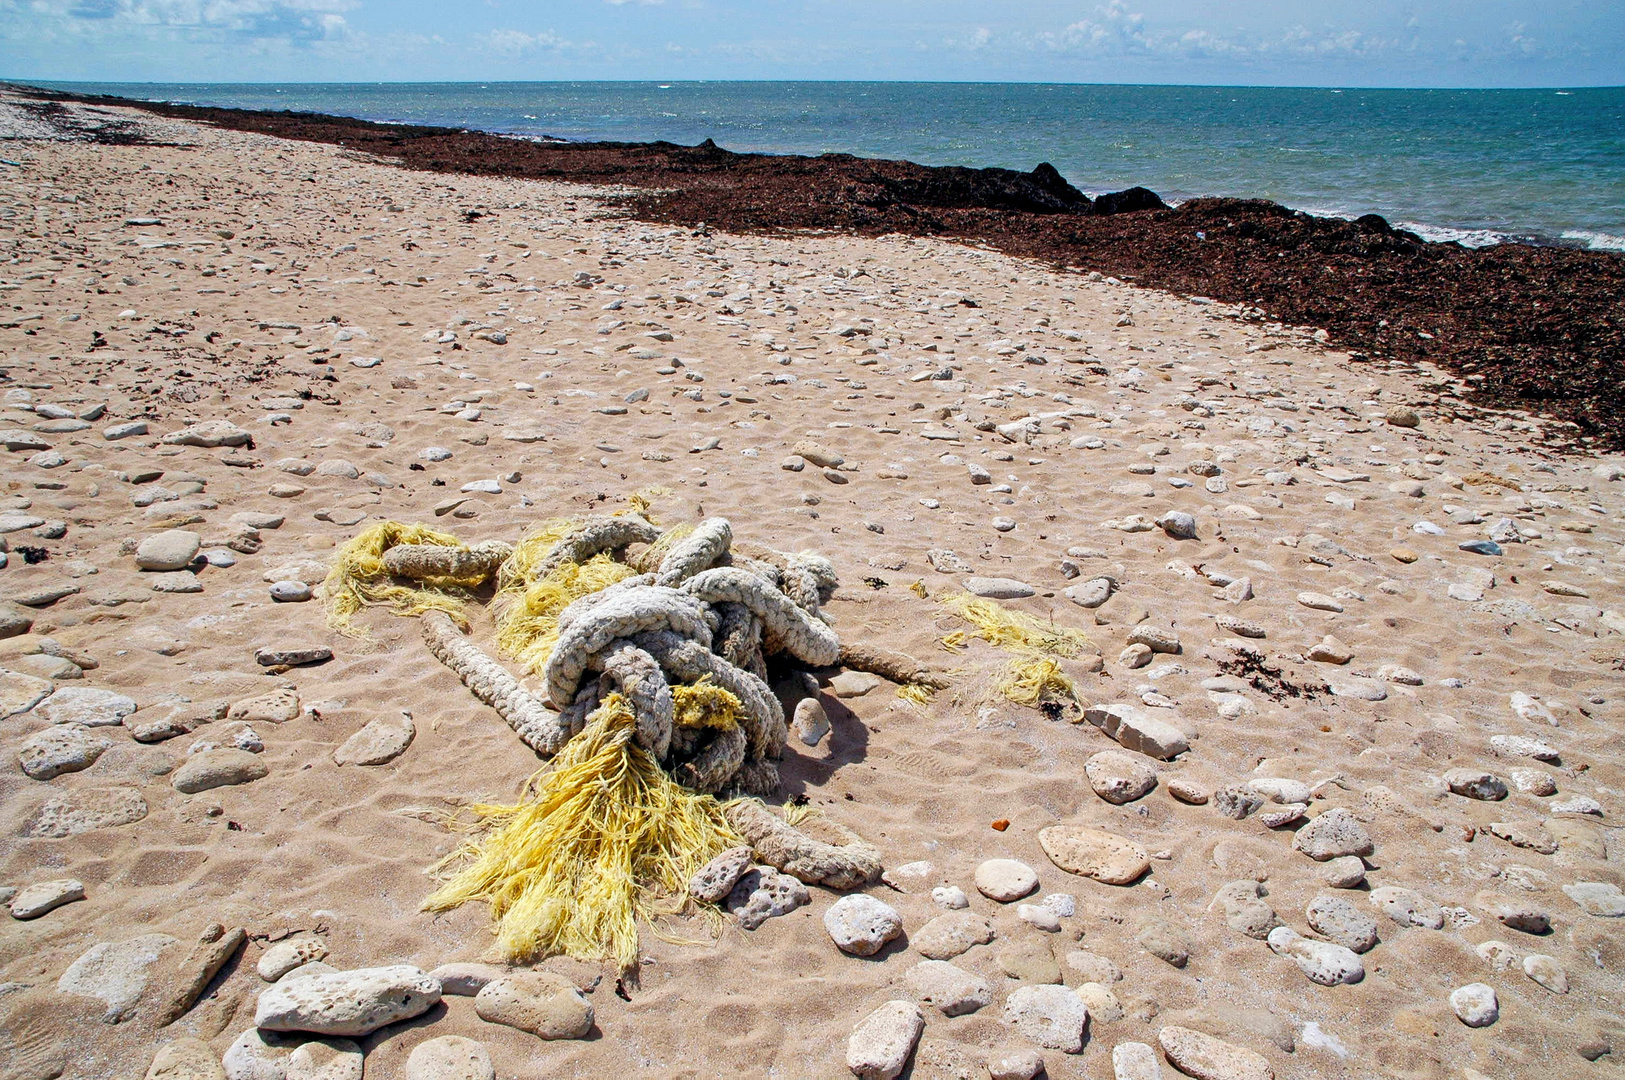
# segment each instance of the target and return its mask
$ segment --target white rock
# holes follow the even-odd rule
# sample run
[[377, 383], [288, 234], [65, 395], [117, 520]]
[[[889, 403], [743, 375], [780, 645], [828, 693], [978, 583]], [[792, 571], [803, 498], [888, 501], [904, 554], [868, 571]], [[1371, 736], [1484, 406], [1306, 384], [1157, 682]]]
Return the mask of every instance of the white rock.
[[1491, 1025], [1498, 1019], [1499, 1012], [1497, 996], [1493, 988], [1483, 983], [1473, 983], [1455, 989], [1449, 997], [1451, 1007], [1462, 1023], [1475, 1028]]
[[889, 905], [873, 897], [862, 894], [851, 894], [840, 898], [826, 910], [823, 919], [827, 931], [838, 948], [851, 955], [872, 956], [902, 933], [902, 920], [897, 911]]
[[1017, 900], [1030, 894], [1039, 886], [1036, 872], [1029, 866], [1016, 860], [1006, 859], [991, 859], [979, 865], [976, 872], [975, 882], [979, 892], [991, 899], [1005, 903]]
[[1278, 954], [1292, 958], [1311, 981], [1327, 986], [1359, 982], [1364, 976], [1363, 964], [1357, 954], [1342, 945], [1305, 938], [1285, 926], [1272, 929], [1267, 940], [1270, 948]]
[[1148, 1044], [1136, 1042], [1124, 1042], [1114, 1046], [1112, 1052], [1113, 1080], [1163, 1080], [1164, 1075], [1154, 1049]]
[[20, 890], [9, 902], [8, 909], [13, 918], [24, 920], [37, 918], [63, 905], [85, 898], [85, 885], [77, 879], [65, 878], [32, 884]]
[[893, 1080], [903, 1072], [923, 1029], [924, 1019], [919, 1006], [910, 1001], [893, 1000], [882, 1005], [866, 1017], [855, 1027], [848, 1040], [847, 1065], [851, 1072], [862, 1080]]
[[1059, 985], [1023, 985], [1012, 991], [1007, 999], [1003, 1015], [1004, 1022], [1015, 1028], [1022, 1037], [1048, 1049], [1056, 1049], [1066, 1053], [1077, 1053], [1082, 1049], [1085, 1026], [1088, 1020], [1088, 1011], [1081, 998], [1070, 989]]
[[386, 967], [360, 969], [300, 979], [290, 985], [276, 984], [260, 994], [255, 1016], [256, 1027], [273, 1031], [306, 1031], [324, 1035], [356, 1036], [368, 1034], [377, 1028], [424, 1013], [441, 999], [441, 986], [419, 969], [405, 964]]
[[371, 721], [353, 734], [333, 752], [333, 760], [339, 765], [375, 766], [387, 763], [406, 751], [414, 739], [415, 727], [410, 716], [403, 713], [395, 717], [380, 717]]
[[141, 570], [166, 572], [186, 569], [197, 555], [201, 545], [201, 537], [195, 532], [176, 529], [153, 534], [142, 539], [136, 550], [136, 564]]
[[96, 998], [108, 1006], [102, 1020], [112, 1024], [124, 1019], [134, 1011], [148, 983], [151, 968], [159, 961], [165, 950], [178, 943], [175, 938], [163, 934], [146, 934], [117, 943], [103, 942], [94, 945], [71, 964], [57, 982], [57, 991]]
[[312, 936], [285, 939], [270, 946], [260, 957], [256, 965], [256, 971], [263, 980], [274, 983], [296, 968], [306, 964], [324, 959], [328, 954], [328, 948], [321, 938]]
[[79, 724], [88, 727], [116, 726], [120, 724], [125, 717], [137, 711], [137, 702], [130, 697], [105, 689], [78, 686], [60, 688], [33, 709], [36, 714], [54, 724]]
[[112, 745], [110, 741], [77, 724], [58, 724], [44, 729], [25, 740], [18, 750], [17, 757], [23, 772], [34, 780], [47, 781], [60, 775], [87, 769]]
[[957, 886], [940, 886], [933, 889], [931, 895], [934, 902], [945, 909], [952, 910], [967, 908], [969, 904], [968, 898], [962, 889]]
[[488, 983], [509, 973], [505, 970], [493, 965], [477, 962], [452, 962], [436, 968], [428, 974], [442, 985], [442, 995], [473, 997]]
[[933, 1005], [946, 1016], [957, 1016], [974, 1012], [986, 1006], [992, 999], [992, 987], [982, 976], [968, 972], [946, 961], [923, 960], [908, 972], [907, 980], [912, 991], [925, 1004]]
[[471, 1039], [455, 1035], [447, 1035], [428, 1040], [414, 1047], [406, 1062], [405, 1080], [495, 1080], [495, 1070], [489, 1055], [482, 1044]]
[[1522, 967], [1528, 977], [1551, 992], [1558, 994], [1567, 994], [1569, 987], [1567, 974], [1554, 957], [1543, 954], [1531, 954], [1523, 959]]

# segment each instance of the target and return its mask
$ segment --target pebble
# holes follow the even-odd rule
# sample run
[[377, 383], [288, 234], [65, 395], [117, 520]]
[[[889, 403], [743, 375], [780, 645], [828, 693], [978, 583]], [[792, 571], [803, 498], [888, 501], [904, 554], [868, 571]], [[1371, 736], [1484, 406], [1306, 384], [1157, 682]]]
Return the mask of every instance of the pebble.
[[901, 916], [893, 907], [873, 897], [862, 894], [852, 894], [840, 898], [827, 909], [823, 917], [824, 925], [831, 938], [840, 950], [851, 955], [868, 957], [878, 953], [887, 943], [902, 935], [903, 928]]
[[727, 910], [734, 915], [743, 929], [754, 930], [769, 918], [785, 915], [799, 907], [810, 903], [810, 894], [802, 882], [771, 867], [757, 866], [746, 871], [730, 891], [725, 904]]
[[489, 982], [508, 974], [508, 970], [488, 964], [476, 962], [452, 962], [436, 968], [429, 972], [430, 977], [441, 983], [443, 995], [473, 997]]
[[1311, 858], [1322, 862], [1341, 857], [1353, 855], [1363, 856], [1372, 853], [1373, 844], [1369, 834], [1351, 812], [1342, 808], [1333, 808], [1321, 814], [1297, 832], [1292, 847]]
[[1244, 784], [1231, 784], [1221, 788], [1213, 794], [1212, 801], [1216, 810], [1224, 816], [1236, 820], [1242, 820], [1262, 807], [1266, 802], [1266, 797]]
[[198, 533], [176, 529], [158, 533], [142, 539], [136, 550], [136, 563], [141, 570], [162, 572], [184, 570], [196, 557], [201, 547], [202, 540]]
[[1508, 771], [1513, 786], [1521, 793], [1543, 797], [1555, 794], [1558, 789], [1555, 780], [1547, 774], [1534, 769], [1522, 768], [1514, 768]]
[[1071, 950], [1065, 955], [1064, 962], [1067, 970], [1075, 975], [1078, 981], [1098, 983], [1104, 985], [1122, 981], [1125, 976], [1117, 964], [1105, 956], [1086, 950]]
[[1170, 920], [1157, 916], [1150, 916], [1143, 921], [1135, 939], [1146, 951], [1177, 968], [1184, 968], [1189, 961], [1190, 947], [1181, 929]]
[[1156, 519], [1155, 524], [1162, 529], [1172, 539], [1197, 539], [1197, 521], [1189, 512], [1171, 511]]
[[1444, 924], [1444, 914], [1441, 908], [1414, 891], [1406, 888], [1390, 886], [1373, 889], [1369, 896], [1369, 902], [1395, 922], [1403, 926], [1413, 926], [1431, 929], [1441, 929]]
[[1548, 914], [1532, 902], [1499, 895], [1486, 891], [1475, 895], [1475, 904], [1504, 926], [1533, 935], [1546, 934], [1551, 928], [1551, 922]]
[[422, 1014], [441, 1000], [441, 986], [419, 969], [405, 964], [382, 967], [357, 969], [281, 982], [260, 993], [255, 1015], [256, 1027], [269, 1031], [300, 1031], [332, 1036], [361, 1036], [387, 1025]]
[[332, 752], [333, 759], [337, 765], [377, 766], [391, 761], [406, 751], [415, 737], [415, 726], [411, 717], [403, 712], [395, 717], [380, 717], [371, 721], [354, 733], [339, 747]]
[[1123, 1007], [1115, 994], [1102, 983], [1084, 982], [1075, 987], [1074, 991], [1084, 1003], [1088, 1011], [1091, 1024], [1114, 1023], [1121, 1020], [1125, 1015]]
[[219, 747], [192, 755], [173, 773], [172, 786], [179, 792], [193, 794], [223, 786], [233, 786], [251, 782], [268, 775], [268, 768], [259, 755], [235, 748]]
[[1348, 899], [1320, 894], [1310, 902], [1306, 910], [1307, 922], [1315, 932], [1330, 941], [1359, 954], [1370, 950], [1378, 942], [1378, 923], [1372, 915], [1360, 909]]
[[1596, 917], [1613, 918], [1625, 917], [1625, 895], [1614, 883], [1594, 882], [1577, 882], [1562, 886], [1562, 891], [1588, 914]]
[[306, 646], [302, 647], [286, 648], [263, 647], [255, 651], [256, 662], [263, 666], [297, 666], [318, 663], [332, 658], [332, 649], [322, 646]]
[[933, 888], [931, 894], [933, 902], [942, 907], [949, 910], [957, 910], [967, 908], [969, 904], [969, 899], [960, 887], [948, 885]]
[[1183, 731], [1169, 723], [1150, 717], [1134, 705], [1120, 704], [1096, 705], [1085, 710], [1085, 719], [1102, 730], [1126, 749], [1161, 760], [1170, 760], [1189, 750], [1189, 743]]
[[1059, 917], [1050, 909], [1042, 905], [1020, 904], [1017, 908], [1017, 915], [1020, 920], [1043, 932], [1052, 933], [1058, 932], [1061, 928]]
[[1302, 592], [1297, 595], [1296, 599], [1299, 604], [1312, 609], [1340, 613], [1344, 611], [1342, 603], [1334, 598], [1317, 592]]
[[1489, 742], [1493, 752], [1505, 756], [1526, 757], [1553, 763], [1560, 761], [1560, 754], [1556, 749], [1547, 744], [1525, 736], [1515, 735], [1492, 735]]
[[21, 889], [9, 900], [8, 909], [12, 917], [19, 920], [28, 920], [40, 917], [61, 906], [85, 898], [85, 885], [77, 879], [65, 878], [32, 884]]
[[1205, 805], [1209, 800], [1212, 794], [1206, 786], [1188, 778], [1176, 778], [1168, 781], [1167, 790], [1172, 797], [1181, 802], [1191, 805]]
[[286, 1080], [362, 1080], [364, 1064], [363, 1053], [359, 1046], [347, 1040], [310, 1040], [298, 1046], [288, 1055], [286, 1067]]
[[1517, 847], [1524, 848], [1548, 855], [1554, 854], [1558, 849], [1557, 841], [1544, 826], [1533, 822], [1491, 822], [1486, 827], [1487, 832]]
[[749, 846], [740, 846], [725, 850], [710, 861], [695, 874], [689, 884], [689, 894], [699, 903], [718, 903], [726, 899], [740, 879], [750, 868], [755, 854]]
[[1006, 517], [995, 517], [991, 523], [993, 529], [1000, 532], [1011, 532], [1017, 527], [1017, 523], [1013, 519]]
[[1000, 1052], [988, 1059], [986, 1065], [990, 1080], [1033, 1080], [1043, 1073], [1045, 1066], [1043, 1057], [1036, 1051], [1029, 1049], [1020, 1049]]
[[482, 1019], [528, 1032], [546, 1040], [585, 1038], [593, 1028], [594, 1009], [580, 989], [569, 979], [549, 971], [519, 971], [490, 981], [474, 996], [475, 1011]]
[[1217, 892], [1207, 910], [1220, 912], [1231, 929], [1255, 939], [1264, 940], [1280, 923], [1275, 911], [1262, 897], [1266, 894], [1259, 882], [1251, 880], [1237, 880], [1224, 884]]
[[1003, 600], [1024, 598], [1034, 596], [1036, 591], [1030, 584], [1009, 578], [971, 576], [965, 580], [964, 585], [967, 590], [976, 596]]
[[143, 1080], [226, 1080], [226, 1074], [213, 1050], [204, 1042], [196, 1038], [184, 1037], [166, 1043], [158, 1048]]
[[1026, 985], [1015, 988], [1007, 997], [1002, 1019], [1024, 1038], [1038, 1044], [1042, 1048], [1059, 1050], [1065, 1053], [1078, 1053], [1083, 1047], [1085, 1027], [1089, 1017], [1088, 1009], [1078, 995], [1066, 987], [1058, 985]]
[[43, 730], [25, 740], [18, 750], [17, 756], [23, 772], [34, 780], [47, 781], [66, 773], [75, 772], [88, 768], [112, 745], [110, 741], [92, 733], [90, 729], [77, 724], [57, 724]]
[[59, 992], [97, 998], [107, 1007], [102, 1019], [108, 1023], [117, 1023], [127, 1018], [134, 1012], [149, 981], [152, 969], [159, 961], [166, 950], [178, 943], [175, 938], [162, 934], [146, 934], [118, 942], [101, 942], [94, 945], [75, 960], [58, 979], [56, 987]]
[[313, 592], [311, 586], [303, 582], [287, 580], [273, 583], [268, 591], [273, 601], [281, 603], [300, 603], [308, 601], [312, 598]]
[[1154, 1049], [1148, 1044], [1137, 1042], [1126, 1042], [1115, 1045], [1112, 1049], [1113, 1080], [1163, 1080], [1164, 1074]]
[[796, 706], [792, 723], [792, 730], [804, 745], [815, 746], [831, 731], [831, 724], [823, 704], [816, 697], [808, 697], [800, 699]]
[[1156, 771], [1142, 759], [1120, 751], [1102, 751], [1091, 756], [1085, 763], [1085, 775], [1094, 791], [1102, 800], [1119, 805], [1134, 801], [1146, 795], [1155, 788], [1157, 781]]
[[489, 1054], [481, 1043], [465, 1037], [454, 1035], [446, 1035], [430, 1039], [414, 1047], [407, 1059], [405, 1070], [405, 1080], [495, 1080], [496, 1073]]
[[1331, 942], [1304, 938], [1288, 927], [1281, 926], [1271, 931], [1267, 940], [1273, 952], [1293, 959], [1311, 981], [1328, 986], [1357, 983], [1364, 978], [1364, 968], [1357, 954], [1345, 946]]
[[1029, 866], [1016, 860], [1002, 859], [986, 860], [978, 866], [975, 875], [975, 883], [978, 890], [983, 895], [998, 902], [1007, 903], [1020, 899], [1034, 892], [1038, 886], [1038, 874]]
[[33, 816], [24, 827], [24, 836], [58, 838], [132, 823], [147, 817], [148, 805], [137, 789], [129, 787], [78, 789], [53, 796]]
[[165, 445], [188, 446], [211, 448], [223, 446], [244, 446], [253, 440], [249, 432], [228, 421], [222, 420], [212, 420], [193, 424], [164, 436], [159, 441]]
[[1158, 1042], [1171, 1064], [1184, 1073], [1199, 1080], [1274, 1080], [1274, 1074], [1266, 1059], [1256, 1052], [1221, 1040], [1193, 1029], [1170, 1025], [1159, 1030]]
[[1525, 973], [1531, 980], [1557, 995], [1567, 994], [1569, 989], [1568, 978], [1565, 971], [1553, 957], [1543, 954], [1530, 954], [1523, 959], [1522, 966]]
[[932, 919], [911, 936], [911, 944], [916, 951], [929, 959], [950, 960], [964, 953], [974, 946], [990, 943], [995, 937], [994, 928], [988, 919], [968, 911], [952, 911]]
[[1483, 983], [1473, 983], [1455, 989], [1449, 996], [1451, 1008], [1461, 1022], [1469, 1027], [1478, 1028], [1491, 1025], [1498, 1019], [1499, 1013], [1498, 999], [1493, 988]]
[[1460, 768], [1447, 771], [1442, 777], [1451, 792], [1474, 800], [1489, 801], [1504, 799], [1507, 795], [1507, 788], [1504, 782], [1492, 774], [1481, 770]]
[[910, 989], [922, 1003], [934, 1006], [946, 1016], [952, 1017], [975, 1012], [990, 1003], [993, 993], [991, 985], [982, 976], [968, 972], [946, 961], [924, 960], [915, 965], [906, 976]]
[[137, 711], [137, 702], [128, 696], [104, 689], [89, 687], [61, 687], [35, 707], [35, 713], [53, 724], [77, 724], [89, 727], [115, 726], [120, 724], [125, 717]]
[[1140, 845], [1105, 831], [1077, 825], [1058, 825], [1042, 829], [1039, 834], [1040, 845], [1054, 864], [1067, 872], [1115, 885], [1127, 885], [1139, 879], [1150, 868], [1149, 856]]
[[260, 978], [268, 982], [274, 983], [293, 970], [307, 964], [324, 959], [328, 954], [328, 948], [321, 938], [312, 936], [286, 939], [269, 946], [258, 960], [255, 969]]
[[883, 1004], [858, 1023], [849, 1037], [846, 1060], [849, 1070], [861, 1080], [892, 1080], [901, 1075], [923, 1031], [924, 1017], [918, 1005], [910, 1001], [893, 1000]]

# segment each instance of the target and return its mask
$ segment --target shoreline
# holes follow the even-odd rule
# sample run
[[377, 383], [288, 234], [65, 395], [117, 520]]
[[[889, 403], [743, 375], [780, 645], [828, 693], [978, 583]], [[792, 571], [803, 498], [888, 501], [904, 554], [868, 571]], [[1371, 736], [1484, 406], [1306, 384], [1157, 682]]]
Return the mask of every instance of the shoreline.
[[[1116, 215], [1076, 212], [1081, 195], [1050, 169], [1033, 204], [1033, 174], [927, 166], [840, 154], [818, 156], [737, 154], [709, 144], [545, 142], [454, 128], [382, 124], [337, 116], [167, 104], [19, 87], [37, 100], [123, 106], [170, 118], [368, 152], [421, 171], [615, 185], [648, 190], [621, 200], [629, 214], [649, 222], [762, 234], [786, 230], [831, 229], [856, 235], [932, 236], [990, 246], [1007, 254], [1133, 281], [1138, 285], [1253, 307], [1260, 321], [1325, 329], [1332, 343], [1370, 360], [1400, 365], [1437, 364], [1459, 379], [1441, 390], [1441, 403], [1471, 414], [1479, 410], [1523, 410], [1541, 414], [1543, 444], [1564, 453], [1625, 450], [1625, 432], [1614, 420], [1625, 413], [1625, 256], [1611, 252], [1506, 244], [1477, 249], [1424, 242], [1373, 215], [1354, 221], [1316, 217], [1262, 200], [1200, 198], [1167, 208]], [[1060, 205], [1048, 197], [1063, 187]]]

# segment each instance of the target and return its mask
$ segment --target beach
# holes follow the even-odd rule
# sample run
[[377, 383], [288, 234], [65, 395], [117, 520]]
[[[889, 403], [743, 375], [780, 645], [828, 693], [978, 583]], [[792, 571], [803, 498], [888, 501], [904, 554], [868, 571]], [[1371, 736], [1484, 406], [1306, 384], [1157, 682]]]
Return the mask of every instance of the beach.
[[[638, 978], [566, 957], [538, 965], [576, 982], [596, 1018], [589, 1038], [547, 1039], [481, 1018], [465, 995], [357, 1038], [367, 1077], [402, 1077], [418, 1044], [452, 1034], [483, 1045], [500, 1077], [843, 1077], [853, 1028], [888, 1001], [919, 1002], [920, 934], [949, 911], [932, 890], [959, 889], [992, 936], [948, 958], [988, 999], [956, 1016], [928, 1002], [906, 1076], [981, 1077], [1001, 1054], [1038, 1051], [1054, 1079], [1111, 1076], [1116, 1045], [1156, 1046], [1171, 1078], [1183, 1028], [1247, 1052], [1243, 1075], [1448, 1078], [1611, 1075], [1618, 1042], [1622, 856], [1611, 824], [1625, 780], [1616, 732], [1625, 712], [1625, 468], [1615, 442], [1540, 437], [1562, 421], [1484, 399], [1418, 346], [1375, 360], [1318, 326], [1227, 297], [1171, 292], [954, 237], [826, 228], [777, 235], [648, 213], [647, 189], [401, 168], [382, 155], [99, 105], [66, 104], [84, 130], [124, 124], [129, 145], [64, 138], [12, 96], [0, 101], [0, 324], [8, 561], [0, 576], [12, 636], [0, 641], [2, 887], [75, 879], [84, 895], [31, 919], [0, 917], [0, 1067], [6, 1077], [141, 1078], [163, 1043], [191, 1037], [221, 1057], [254, 1026], [260, 959], [277, 943], [314, 940], [334, 970], [497, 962], [484, 905], [427, 914], [428, 868], [464, 841], [449, 821], [476, 802], [515, 802], [542, 761], [426, 650], [415, 621], [368, 609], [351, 639], [286, 583], [320, 586], [338, 547], [371, 522], [424, 522], [473, 543], [624, 508], [632, 492], [661, 487], [649, 513], [664, 523], [726, 517], [736, 538], [831, 559], [841, 584], [825, 608], [840, 639], [904, 652], [944, 675], [948, 687], [922, 705], [863, 671], [815, 672], [831, 729], [812, 746], [791, 735], [774, 804], [801, 801], [880, 849], [888, 878], [861, 889], [896, 910], [904, 933], [870, 958], [841, 952], [825, 926], [835, 889], [752, 930], [690, 914], [644, 940]], [[942, 603], [969, 588], [1092, 642], [1065, 664], [1079, 707], [1046, 711], [1012, 703], [996, 687], [1009, 656], [985, 641], [941, 643], [968, 625]], [[1121, 886], [1061, 869], [1039, 838], [1057, 824], [1103, 830], [1143, 853], [1148, 868]], [[110, 690], [138, 708], [81, 713], [73, 767], [42, 780], [18, 762], [72, 719], [39, 707], [65, 687]], [[248, 716], [261, 775], [187, 794], [175, 784], [196, 743], [241, 735]], [[248, 941], [178, 1021], [156, 1018], [209, 925], [244, 929]], [[1010, 995], [1060, 984], [1089, 1008], [1082, 1048], [1045, 1047]], [[1177, 730], [1188, 747], [1161, 760], [1108, 737], [1096, 712], [1122, 704]], [[411, 742], [381, 765], [339, 764], [334, 753], [365, 725], [407, 714]], [[1359, 981], [1313, 982], [1302, 941], [1361, 940]], [[977, 889], [978, 868], [1004, 858], [1036, 872], [1036, 889], [1004, 903]], [[1361, 871], [1332, 884], [1327, 851], [1301, 838], [1330, 812]], [[173, 529], [199, 538], [178, 569], [140, 570], [140, 542]], [[1470, 1027], [1451, 993], [1480, 983], [1494, 991], [1494, 1022]], [[1156, 783], [1121, 803], [1099, 795], [1112, 768]], [[313, 666], [258, 663], [265, 649], [332, 649]], [[474, 607], [471, 639], [492, 649], [491, 615]], [[226, 442], [168, 437], [224, 420]], [[70, 968], [103, 944], [124, 948], [115, 961]], [[161, 717], [186, 730], [146, 742]]]

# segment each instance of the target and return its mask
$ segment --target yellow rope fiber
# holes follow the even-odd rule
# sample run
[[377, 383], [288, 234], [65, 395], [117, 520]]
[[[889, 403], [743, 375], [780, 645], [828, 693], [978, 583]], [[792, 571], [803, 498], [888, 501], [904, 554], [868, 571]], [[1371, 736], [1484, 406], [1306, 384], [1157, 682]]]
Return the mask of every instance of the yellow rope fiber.
[[445, 911], [475, 899], [488, 901], [498, 924], [498, 944], [510, 961], [527, 962], [558, 953], [590, 961], [612, 957], [625, 971], [638, 961], [638, 919], [649, 922], [672, 909], [657, 906], [659, 897], [683, 898], [692, 875], [719, 852], [744, 842], [724, 818], [723, 805], [711, 796], [696, 795], [672, 781], [654, 758], [631, 739], [636, 720], [625, 698], [612, 693], [552, 762], [532, 780], [535, 796], [518, 806], [478, 805], [472, 808], [486, 827], [483, 837], [435, 868], [446, 873], [453, 863], [463, 863], [424, 904], [425, 910]]
[[1059, 664], [1053, 658], [1038, 656], [1013, 658], [996, 687], [1003, 696], [1014, 703], [1036, 708], [1044, 701], [1062, 698], [1077, 700], [1075, 682], [1061, 671]]
[[443, 610], [461, 623], [464, 591], [480, 584], [480, 579], [431, 578], [413, 587], [394, 583], [382, 560], [383, 553], [395, 545], [408, 544], [459, 547], [464, 545], [456, 536], [420, 526], [385, 520], [365, 529], [338, 549], [331, 569], [323, 584], [329, 623], [335, 630], [352, 637], [365, 637], [365, 631], [353, 624], [353, 616], [366, 606], [389, 605], [396, 615], [414, 616], [430, 610]]
[[671, 688], [674, 706], [674, 720], [679, 726], [726, 729], [736, 726], [744, 705], [734, 694], [711, 682], [708, 675], [691, 685], [676, 685]]
[[603, 552], [584, 563], [562, 561], [547, 574], [537, 579], [534, 573], [557, 543], [576, 526], [566, 519], [547, 522], [521, 540], [499, 571], [497, 592], [493, 604], [497, 620], [497, 642], [499, 649], [531, 675], [540, 675], [558, 638], [558, 616], [574, 601], [633, 575], [633, 570]]
[[[1003, 649], [1018, 650], [1071, 658], [1077, 655], [1092, 642], [1081, 630], [1043, 622], [1028, 614], [1004, 608], [994, 601], [963, 593], [944, 598], [940, 602], [953, 613], [974, 627], [973, 635]], [[962, 643], [964, 639], [957, 632], [943, 638], [943, 644], [951, 647]]]

